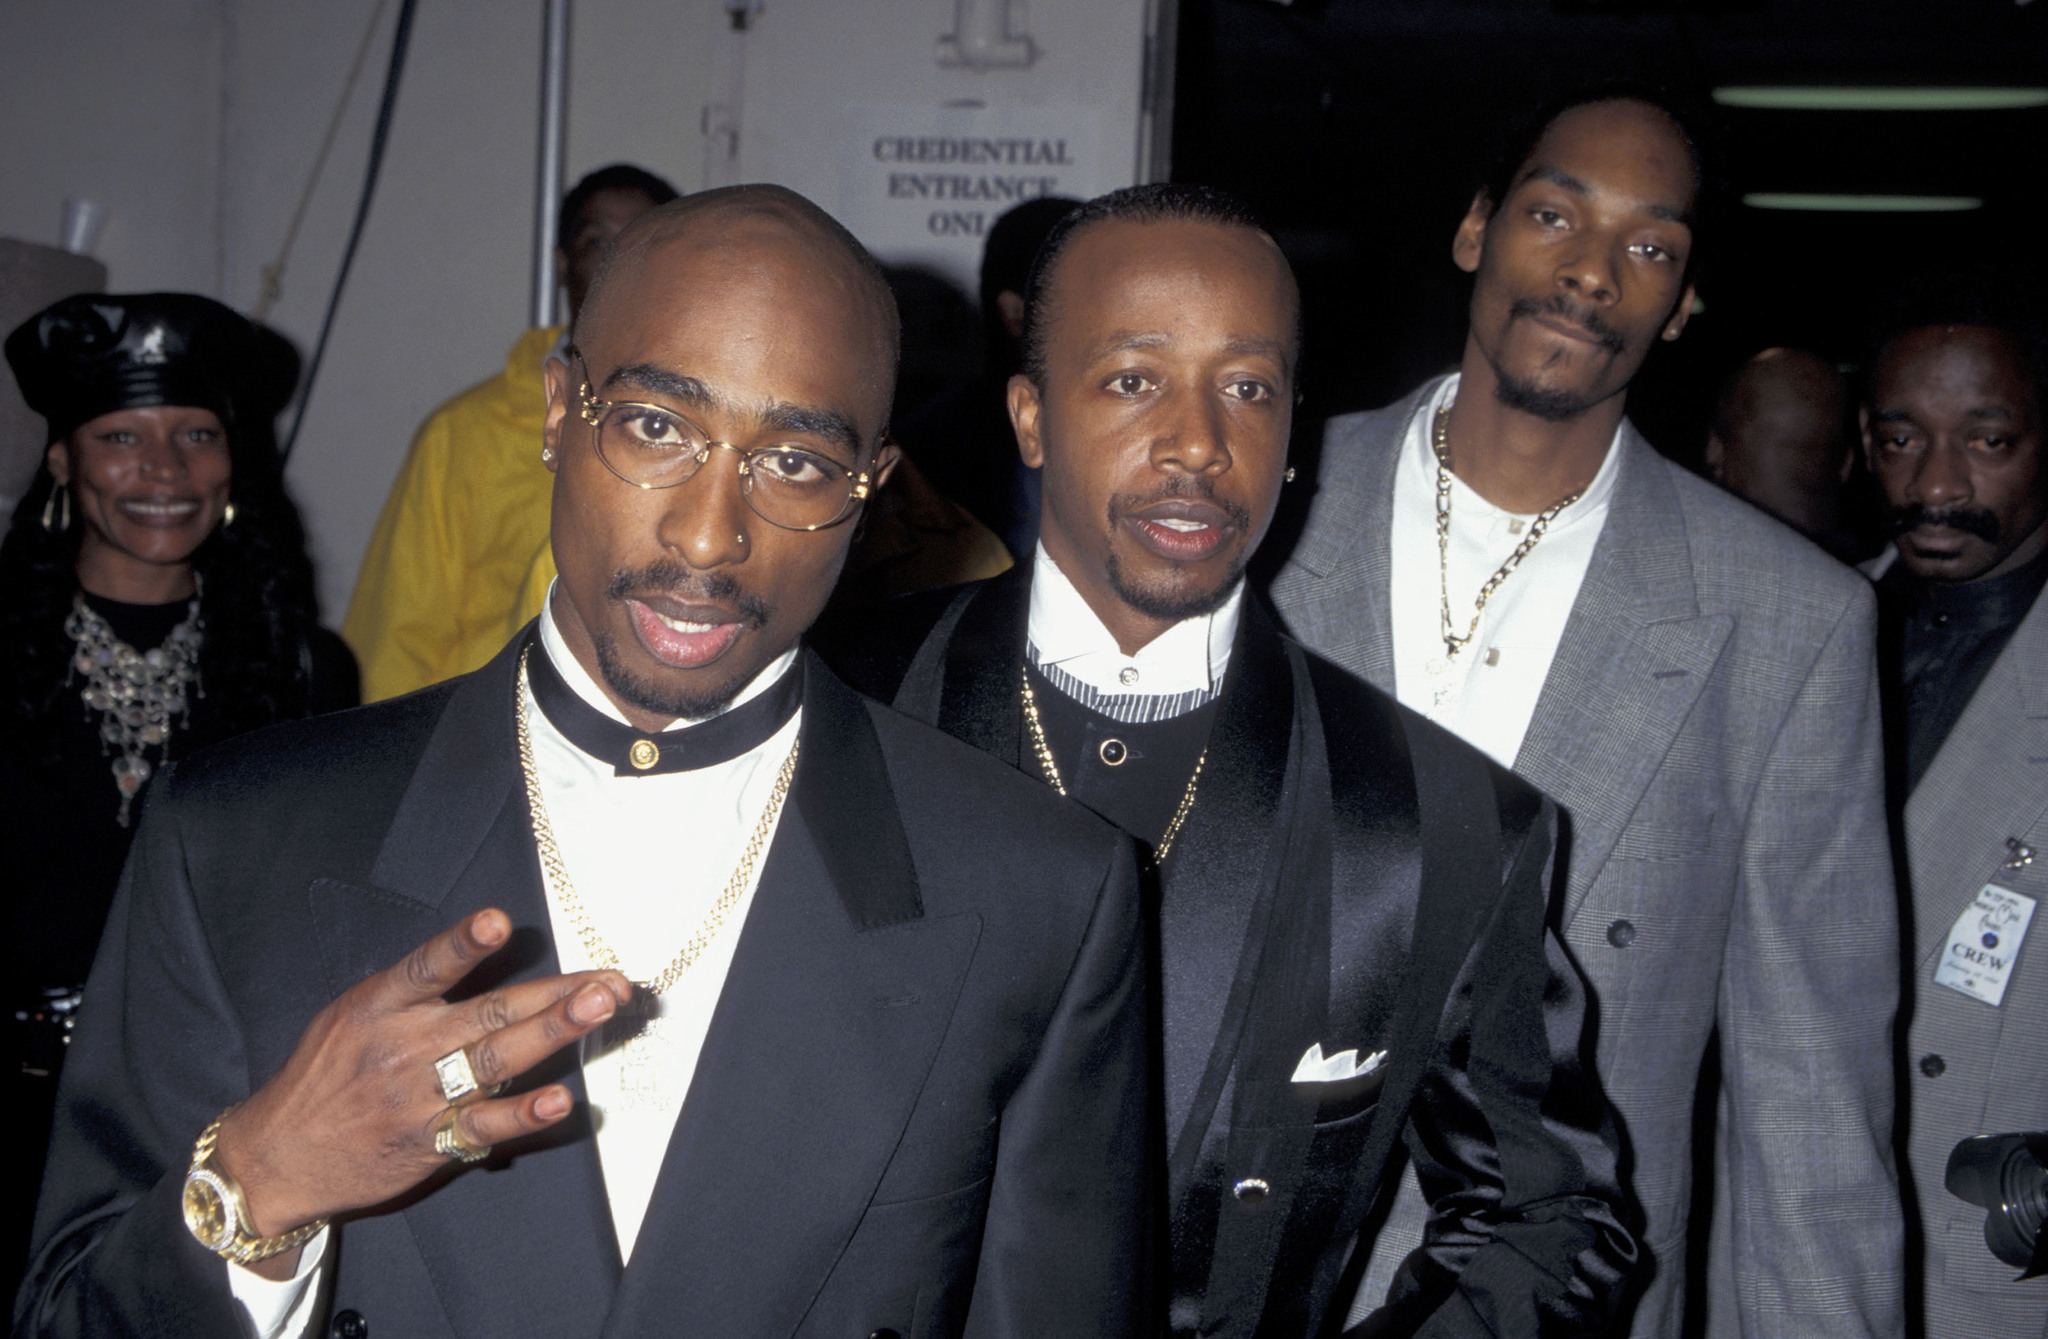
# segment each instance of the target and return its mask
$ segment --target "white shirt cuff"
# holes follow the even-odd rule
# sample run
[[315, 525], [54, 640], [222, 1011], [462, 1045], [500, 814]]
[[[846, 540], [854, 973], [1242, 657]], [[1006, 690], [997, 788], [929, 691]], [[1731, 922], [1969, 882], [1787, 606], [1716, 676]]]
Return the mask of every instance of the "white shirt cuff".
[[297, 1339], [309, 1330], [332, 1228], [324, 1227], [302, 1247], [298, 1267], [291, 1279], [273, 1281], [232, 1262], [224, 1262], [231, 1293], [249, 1318], [255, 1339]]

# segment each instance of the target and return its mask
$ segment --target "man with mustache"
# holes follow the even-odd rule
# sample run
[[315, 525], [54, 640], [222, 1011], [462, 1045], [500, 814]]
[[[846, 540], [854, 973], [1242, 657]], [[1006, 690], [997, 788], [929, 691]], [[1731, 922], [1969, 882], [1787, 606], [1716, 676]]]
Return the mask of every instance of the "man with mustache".
[[[1677, 1336], [1688, 1308], [1704, 1308], [1708, 1335], [1891, 1336], [1901, 1327], [1902, 1219], [1890, 1146], [1893, 1105], [1890, 1028], [1897, 1000], [1897, 909], [1891, 895], [1868, 587], [1787, 528], [1660, 458], [1623, 418], [1628, 387], [1653, 345], [1679, 338], [1693, 304], [1696, 246], [1712, 227], [1695, 123], [1658, 94], [1607, 86], [1541, 106], [1510, 137], [1455, 233], [1451, 256], [1474, 280], [1462, 363], [1397, 405], [1329, 423], [1311, 517], [1273, 592], [1285, 618], [1306, 643], [1454, 731], [1555, 798], [1567, 815], [1558, 923], [1595, 996], [1599, 1071], [1622, 1118], [1655, 1274], [1633, 1315], [1635, 1336]], [[1694, 1186], [1696, 1091], [1716, 1035], [1719, 1085], [1710, 1186]], [[1712, 1200], [1708, 1277], [1687, 1279], [1688, 1237]], [[1419, 1204], [1410, 1196], [1394, 1216], [1419, 1231]], [[1384, 1235], [1367, 1300], [1390, 1259]]]
[[1147, 1001], [1134, 858], [1128, 838], [961, 743], [860, 699], [798, 645], [844, 562], [854, 519], [895, 457], [882, 440], [898, 349], [895, 305], [873, 259], [814, 204], [777, 187], [706, 192], [648, 212], [623, 231], [576, 324], [567, 364], [550, 364], [541, 461], [555, 472], [551, 531], [560, 574], [544, 614], [482, 670], [360, 713], [248, 737], [160, 777], [103, 946], [66, 1075], [31, 1275], [15, 1310], [15, 1334], [722, 1336], [1138, 1335], [1147, 1333]]
[[1928, 1337], [2048, 1334], [2048, 1310], [2039, 1281], [2022, 1282], [1985, 1247], [1983, 1210], [1951, 1193], [1943, 1182], [1950, 1151], [1966, 1136], [2048, 1129], [2048, 974], [2026, 945], [2033, 910], [2048, 890], [2048, 811], [2048, 750], [2039, 738], [2048, 685], [2048, 476], [2042, 461], [2042, 410], [2048, 360], [2034, 306], [2003, 277], [1999, 301], [1966, 279], [1942, 283], [1937, 297], [1912, 302], [1870, 360], [1862, 422], [1864, 450], [1889, 506], [1896, 546], [1871, 564], [1879, 575], [1880, 667], [1886, 690], [1895, 802], [1901, 804], [1909, 914], [1906, 1159], [1918, 1215], [1924, 1294], [1919, 1312]]
[[1145, 843], [1156, 888], [1164, 1023], [1162, 1072], [1173, 1335], [1306, 1337], [1343, 1329], [1364, 1254], [1353, 1246], [1383, 1190], [1395, 1140], [1408, 1144], [1431, 1198], [1430, 1237], [1360, 1334], [1577, 1335], [1603, 1328], [1636, 1259], [1607, 1105], [1582, 1061], [1583, 985], [1544, 926], [1555, 811], [1534, 791], [1447, 734], [1286, 639], [1242, 573], [1273, 517], [1285, 475], [1298, 350], [1298, 294], [1285, 258], [1240, 204], [1199, 186], [1146, 186], [1098, 198], [1059, 223], [1041, 249], [1027, 292], [1024, 372], [1010, 381], [1009, 406], [1024, 462], [1043, 471], [1040, 541], [1032, 564], [988, 582], [901, 603], [839, 659], [855, 683], [1091, 806]]

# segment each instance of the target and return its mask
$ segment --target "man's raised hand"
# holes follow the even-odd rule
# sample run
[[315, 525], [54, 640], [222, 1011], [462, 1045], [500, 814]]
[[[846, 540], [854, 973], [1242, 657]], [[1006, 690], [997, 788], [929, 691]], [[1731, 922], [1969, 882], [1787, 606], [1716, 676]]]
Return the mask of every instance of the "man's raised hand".
[[[355, 985], [315, 1016], [282, 1069], [223, 1119], [216, 1146], [217, 1163], [241, 1186], [255, 1233], [272, 1237], [309, 1222], [386, 1202], [446, 1167], [450, 1158], [436, 1150], [436, 1131], [449, 1109], [434, 1062], [465, 1047], [479, 1089], [455, 1105], [456, 1139], [476, 1148], [544, 1129], [568, 1114], [573, 1099], [559, 1083], [504, 1098], [488, 1094], [602, 1024], [630, 999], [633, 985], [618, 971], [586, 971], [509, 985], [455, 1004], [444, 996], [509, 939], [511, 924], [503, 912], [487, 908], [457, 922], [384, 971]], [[296, 1267], [297, 1251], [259, 1264], [261, 1273], [284, 1278]]]

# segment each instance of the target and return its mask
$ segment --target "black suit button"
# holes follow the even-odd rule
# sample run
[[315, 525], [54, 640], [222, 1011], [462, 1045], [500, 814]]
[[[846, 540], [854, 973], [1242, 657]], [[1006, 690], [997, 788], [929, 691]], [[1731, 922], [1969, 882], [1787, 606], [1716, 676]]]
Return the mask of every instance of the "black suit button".
[[901, 1339], [900, 1334], [897, 1330], [885, 1328], [877, 1330], [871, 1332], [869, 1339]]
[[329, 1330], [330, 1339], [367, 1339], [369, 1329], [366, 1319], [357, 1311], [350, 1309], [339, 1311], [333, 1318]]
[[1254, 1177], [1249, 1177], [1237, 1181], [1233, 1187], [1233, 1194], [1241, 1203], [1256, 1203], [1262, 1201], [1270, 1192], [1270, 1185], [1265, 1179]]
[[1636, 927], [1628, 919], [1617, 919], [1608, 928], [1606, 935], [1609, 943], [1616, 948], [1627, 948], [1634, 942], [1637, 934]]
[[1946, 1066], [1944, 1059], [1938, 1054], [1931, 1053], [1922, 1057], [1918, 1062], [1918, 1066], [1923, 1075], [1929, 1078], [1938, 1078], [1945, 1072]]

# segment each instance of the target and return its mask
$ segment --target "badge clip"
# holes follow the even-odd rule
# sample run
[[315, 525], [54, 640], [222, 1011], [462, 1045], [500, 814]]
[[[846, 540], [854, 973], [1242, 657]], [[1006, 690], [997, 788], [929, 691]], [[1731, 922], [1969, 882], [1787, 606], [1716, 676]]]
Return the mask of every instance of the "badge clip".
[[2035, 859], [2035, 852], [2033, 848], [2016, 837], [2008, 837], [2005, 842], [2009, 855], [2002, 868], [2015, 870], [2029, 867]]

